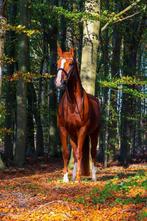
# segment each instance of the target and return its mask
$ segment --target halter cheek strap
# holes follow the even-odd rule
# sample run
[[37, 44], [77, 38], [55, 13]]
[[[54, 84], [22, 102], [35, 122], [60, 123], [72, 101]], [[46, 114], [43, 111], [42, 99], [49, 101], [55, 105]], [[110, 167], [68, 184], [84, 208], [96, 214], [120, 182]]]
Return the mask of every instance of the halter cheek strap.
[[60, 70], [63, 71], [65, 74], [67, 78], [68, 74], [63, 68], [58, 68], [57, 71], [58, 73]]
[[72, 66], [68, 72], [65, 71], [64, 68], [59, 68], [58, 67], [57, 72], [61, 70], [62, 71], [64, 72], [67, 78], [66, 81], [70, 78], [71, 73], [74, 66], [74, 62], [72, 65]]

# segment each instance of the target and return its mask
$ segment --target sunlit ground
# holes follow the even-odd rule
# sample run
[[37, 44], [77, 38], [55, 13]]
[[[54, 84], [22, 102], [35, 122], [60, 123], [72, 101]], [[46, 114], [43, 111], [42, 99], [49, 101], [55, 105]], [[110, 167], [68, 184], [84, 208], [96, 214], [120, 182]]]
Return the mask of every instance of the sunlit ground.
[[50, 221], [55, 220], [59, 221], [66, 220], [91, 221], [122, 221], [147, 220], [147, 211], [145, 207], [147, 200], [147, 181], [146, 176], [147, 168], [145, 164], [133, 165], [126, 169], [119, 167], [113, 167], [105, 169], [98, 168], [97, 175], [97, 182], [92, 182], [90, 177], [82, 178], [82, 182], [80, 184], [71, 182], [65, 185], [62, 181], [62, 165], [59, 163], [50, 163], [48, 164], [34, 165], [20, 170], [12, 168], [8, 169], [0, 173], [0, 220], [11, 221], [23, 220], [28, 221], [33, 220], [44, 221], [48, 220]]

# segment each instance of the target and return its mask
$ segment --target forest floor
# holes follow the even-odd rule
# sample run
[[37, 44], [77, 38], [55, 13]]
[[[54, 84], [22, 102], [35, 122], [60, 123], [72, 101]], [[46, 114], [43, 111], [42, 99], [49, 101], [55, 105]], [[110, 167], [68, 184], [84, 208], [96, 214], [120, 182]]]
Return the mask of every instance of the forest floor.
[[10, 168], [0, 172], [0, 221], [62, 221], [66, 220], [73, 221], [75, 220], [80, 221], [124, 221], [147, 220], [147, 209], [145, 208], [147, 201], [147, 167], [143, 164], [132, 165], [127, 169], [117, 166], [110, 167], [105, 169], [98, 167], [97, 172], [97, 182], [92, 182], [90, 177], [82, 178], [81, 184], [74, 182], [70, 182], [66, 184], [62, 182], [62, 163], [58, 162], [43, 164], [35, 164], [22, 169]]

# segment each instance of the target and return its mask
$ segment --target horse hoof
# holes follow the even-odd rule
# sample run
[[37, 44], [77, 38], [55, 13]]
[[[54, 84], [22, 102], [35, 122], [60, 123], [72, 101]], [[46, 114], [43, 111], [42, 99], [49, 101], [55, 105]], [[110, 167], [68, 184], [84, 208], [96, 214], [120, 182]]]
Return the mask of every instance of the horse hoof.
[[64, 183], [68, 183], [69, 182], [68, 173], [66, 173], [65, 175], [64, 173], [63, 181]]
[[75, 182], [74, 180], [75, 184], [80, 184], [81, 182], [81, 180], [75, 180]]
[[95, 177], [91, 179], [93, 180], [91, 181], [96, 182], [97, 180], [97, 178]]
[[75, 176], [73, 179], [72, 177], [72, 182], [75, 182], [76, 181]]
[[65, 180], [63, 179], [64, 184], [65, 183], [69, 183], [69, 180]]

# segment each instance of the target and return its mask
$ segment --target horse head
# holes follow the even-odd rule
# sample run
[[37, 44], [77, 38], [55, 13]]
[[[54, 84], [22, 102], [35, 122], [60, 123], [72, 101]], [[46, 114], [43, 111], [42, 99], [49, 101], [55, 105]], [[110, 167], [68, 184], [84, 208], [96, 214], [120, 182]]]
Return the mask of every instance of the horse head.
[[58, 88], [64, 88], [66, 85], [71, 75], [71, 74], [73, 71], [74, 66], [76, 61], [74, 55], [74, 49], [72, 48], [67, 52], [63, 52], [61, 48], [58, 48], [58, 54], [59, 58], [57, 62], [57, 74], [55, 80], [55, 86]]

